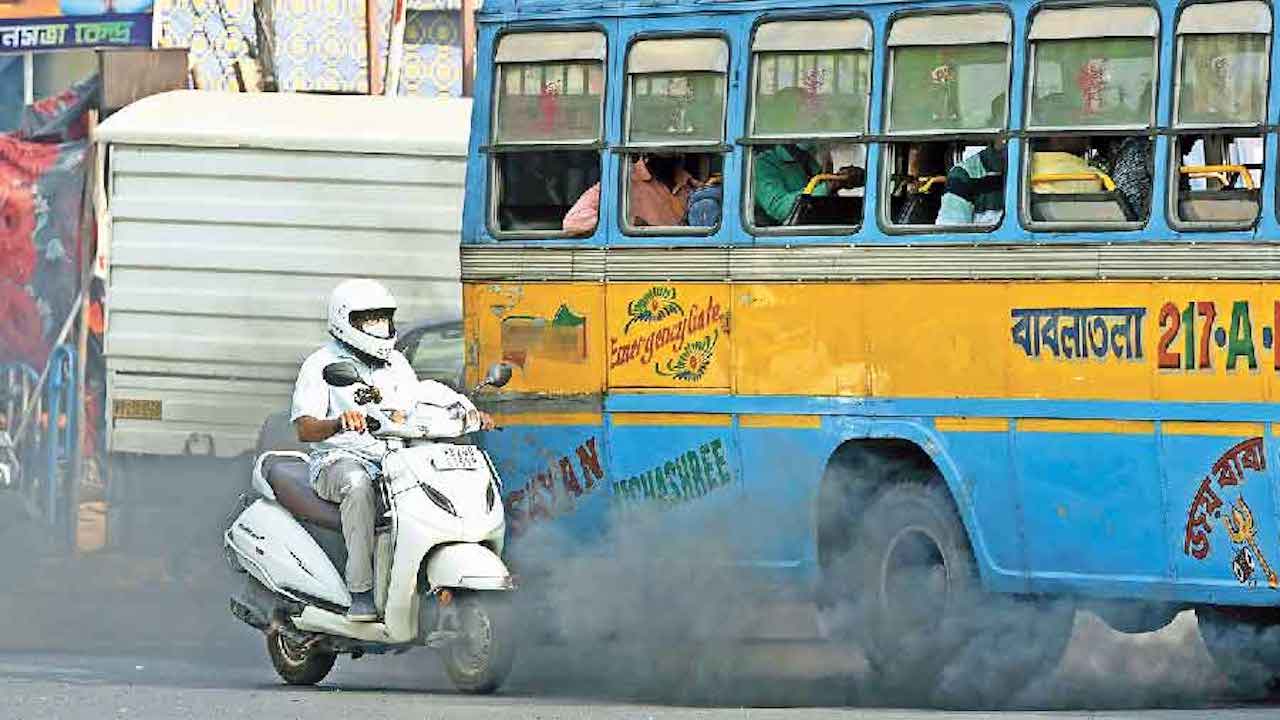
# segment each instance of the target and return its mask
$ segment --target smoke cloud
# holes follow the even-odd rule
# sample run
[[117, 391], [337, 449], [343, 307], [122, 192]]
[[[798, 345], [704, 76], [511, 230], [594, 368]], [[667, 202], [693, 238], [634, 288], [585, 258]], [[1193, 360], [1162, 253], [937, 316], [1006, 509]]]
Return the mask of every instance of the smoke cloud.
[[[1087, 609], [1072, 614], [1070, 605], [983, 595], [972, 614], [955, 619], [957, 635], [967, 637], [939, 675], [904, 687], [886, 687], [856, 643], [837, 631], [834, 638], [819, 639], [821, 626], [829, 631], [860, 612], [846, 605], [815, 618], [808, 588], [763, 587], [755, 573], [733, 563], [740, 554], [723, 539], [734, 537], [728, 526], [767, 527], [769, 517], [732, 516], [692, 525], [657, 512], [614, 516], [607, 535], [589, 544], [558, 530], [554, 524], [538, 525], [508, 548], [511, 560], [520, 572], [537, 567], [544, 572], [526, 578], [527, 593], [521, 597], [522, 641], [536, 664], [519, 671], [526, 681], [546, 692], [687, 705], [776, 706], [832, 705], [938, 707], [953, 709], [1086, 709], [1201, 706], [1231, 698], [1229, 687], [1201, 641], [1193, 614], [1185, 611], [1161, 631], [1130, 635], [1115, 631]], [[782, 636], [798, 633], [807, 641], [782, 641]]]
[[[585, 540], [553, 523], [540, 523], [509, 544], [507, 555], [524, 580], [516, 602], [521, 649], [509, 687], [511, 693], [700, 706], [878, 706], [1072, 709], [1202, 707], [1238, 699], [1206, 650], [1193, 615], [1186, 611], [1160, 632], [1128, 635], [1114, 631], [1091, 612], [1078, 612], [1062, 662], [1020, 678], [1008, 668], [1036, 668], [1054, 639], [1055, 608], [1004, 598], [984, 598], [971, 617], [961, 618], [968, 639], [936, 679], [907, 688], [885, 688], [857, 644], [839, 635], [822, 641], [821, 626], [838, 627], [841, 613], [856, 617], [859, 609], [846, 607], [817, 619], [812, 609], [811, 588], [779, 586], [733, 563], [742, 553], [727, 539], [742, 536], [741, 528], [768, 528], [776, 519], [739, 512], [692, 518], [678, 515], [689, 507], [615, 515], [605, 536]], [[220, 526], [247, 482], [242, 465], [187, 463], [134, 468], [131, 500], [151, 509], [122, 548], [68, 562], [48, 554], [44, 530], [0, 494], [0, 566], [10, 584], [0, 591], [0, 650], [121, 655], [156, 655], [261, 669], [264, 684], [275, 682], [259, 635], [231, 616], [226, 605], [237, 579], [221, 566]], [[388, 684], [401, 686], [439, 663], [425, 650], [409, 655], [360, 661], [359, 668], [389, 668]], [[342, 684], [345, 658], [329, 682]], [[1271, 647], [1280, 649], [1280, 637], [1267, 639]]]

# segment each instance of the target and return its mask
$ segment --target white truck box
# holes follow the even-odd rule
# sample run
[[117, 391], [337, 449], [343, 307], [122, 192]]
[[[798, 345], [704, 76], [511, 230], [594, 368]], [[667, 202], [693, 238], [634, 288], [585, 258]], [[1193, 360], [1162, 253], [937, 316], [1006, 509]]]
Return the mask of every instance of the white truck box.
[[[458, 250], [471, 104], [469, 100], [178, 91], [146, 98], [116, 113], [99, 127], [96, 137], [107, 155], [100, 241], [109, 251], [105, 350], [108, 379], [109, 446], [112, 451], [158, 455], [194, 454], [231, 457], [252, 449], [266, 415], [287, 408], [300, 360], [327, 339], [324, 320], [328, 292], [345, 277], [373, 277], [385, 283], [401, 303], [396, 323], [402, 331], [420, 323], [456, 324], [462, 318]], [[462, 357], [460, 339], [448, 351]]]

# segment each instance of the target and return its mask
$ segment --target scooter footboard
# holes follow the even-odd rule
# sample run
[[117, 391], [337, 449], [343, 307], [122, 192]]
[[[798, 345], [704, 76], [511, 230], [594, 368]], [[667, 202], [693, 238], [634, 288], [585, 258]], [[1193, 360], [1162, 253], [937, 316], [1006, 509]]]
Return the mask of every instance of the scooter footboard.
[[474, 543], [454, 543], [440, 546], [432, 551], [427, 558], [427, 576], [432, 588], [444, 587], [477, 590], [514, 590], [514, 582], [504, 562], [488, 548]]

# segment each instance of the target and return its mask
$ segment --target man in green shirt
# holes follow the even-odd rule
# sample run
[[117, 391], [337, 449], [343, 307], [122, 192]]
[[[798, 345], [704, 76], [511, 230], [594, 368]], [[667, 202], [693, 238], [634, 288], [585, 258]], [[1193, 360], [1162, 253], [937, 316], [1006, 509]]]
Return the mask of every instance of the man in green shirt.
[[[781, 225], [787, 220], [810, 178], [822, 172], [821, 166], [811, 152], [817, 147], [813, 144], [801, 145], [770, 145], [756, 151], [754, 173], [754, 195], [757, 224], [769, 226]], [[830, 193], [824, 182], [814, 189], [814, 195], [823, 196]]]
[[[799, 143], [796, 144], [767, 146], [756, 150], [753, 186], [756, 224], [762, 226], [774, 226], [783, 225], [792, 213], [808, 182], [813, 177], [825, 171], [814, 155], [817, 149], [817, 143]], [[811, 194], [817, 197], [826, 196], [839, 189], [856, 186], [851, 173], [846, 179], [839, 181], [827, 181], [819, 183]]]

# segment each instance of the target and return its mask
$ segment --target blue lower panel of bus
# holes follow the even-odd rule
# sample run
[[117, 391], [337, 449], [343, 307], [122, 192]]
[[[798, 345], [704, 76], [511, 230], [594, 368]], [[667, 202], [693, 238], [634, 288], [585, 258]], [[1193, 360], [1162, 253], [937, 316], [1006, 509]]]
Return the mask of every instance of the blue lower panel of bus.
[[1163, 541], [1162, 491], [1153, 436], [1018, 432], [1013, 443], [1016, 494], [1022, 498], [1021, 512], [1026, 533], [1025, 552], [1027, 567], [1032, 576], [1069, 579], [1084, 578], [1155, 582], [1167, 575], [1169, 553]]
[[1065, 432], [1009, 421], [1007, 429], [977, 427], [958, 432], [937, 430], [929, 418], [824, 416], [815, 427], [778, 428], [743, 425], [736, 414], [659, 425], [607, 412], [599, 425], [516, 425], [484, 439], [505, 482], [512, 552], [558, 543], [554, 553], [615, 552], [620, 518], [640, 518], [652, 531], [646, 552], [752, 567], [775, 582], [811, 583], [817, 573], [817, 526], [819, 490], [827, 460], [843, 441], [896, 436], [919, 445], [936, 461], [966, 524], [984, 581], [994, 590], [1013, 592], [1071, 592], [1094, 596], [1245, 605], [1280, 605], [1280, 544], [1275, 469], [1280, 462], [1264, 424], [1202, 428], [1200, 423], [1133, 423], [1117, 432]]
[[980, 569], [994, 585], [1009, 590], [1026, 590], [1026, 528], [1021, 516], [1023, 504], [1010, 460], [1010, 439], [1007, 432], [968, 432], [946, 435], [946, 450], [960, 475], [952, 485], [966, 498], [960, 503], [971, 510], [964, 516]]
[[[503, 482], [503, 494], [506, 506], [509, 548], [519, 551], [523, 538], [530, 538], [526, 544], [562, 544], [566, 547], [548, 548], [548, 552], [593, 552], [600, 540], [610, 512], [611, 494], [605, 431], [601, 425], [513, 425], [500, 432], [486, 433], [483, 441]], [[554, 528], [554, 533], [537, 533], [536, 530]]]
[[827, 459], [836, 444], [824, 430], [771, 429], [740, 428], [738, 435], [743, 466], [746, 497], [744, 521], [752, 526], [752, 530], [744, 540], [742, 560], [783, 578], [804, 581], [808, 572], [816, 566], [816, 538], [817, 498]]

